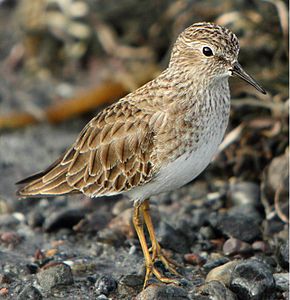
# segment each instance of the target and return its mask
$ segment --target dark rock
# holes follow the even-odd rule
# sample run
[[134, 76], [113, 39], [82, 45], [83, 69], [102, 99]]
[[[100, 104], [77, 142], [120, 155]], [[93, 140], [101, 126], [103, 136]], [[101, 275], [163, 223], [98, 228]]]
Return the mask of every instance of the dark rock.
[[206, 282], [214, 281], [218, 281], [223, 283], [225, 286], [229, 286], [230, 284], [231, 276], [232, 272], [237, 264], [241, 263], [240, 262], [239, 260], [234, 260], [236, 261], [231, 261], [217, 267], [213, 269], [208, 273], [206, 278]]
[[44, 224], [44, 228], [47, 232], [51, 232], [57, 230], [61, 228], [71, 228], [79, 222], [85, 215], [85, 211], [84, 209], [76, 208], [66, 208], [59, 211], [55, 212], [50, 215], [49, 216], [45, 221]]
[[208, 299], [221, 300], [233, 300], [237, 299], [235, 295], [227, 288], [220, 282], [216, 281], [211, 281], [199, 288], [199, 291], [204, 295], [206, 295], [210, 298]]
[[108, 275], [105, 275], [98, 278], [95, 284], [96, 291], [100, 294], [103, 294], [107, 296], [117, 288], [117, 282], [112, 276]]
[[247, 216], [243, 214], [225, 214], [220, 217], [217, 225], [217, 229], [223, 233], [223, 235], [236, 238], [246, 242], [252, 242], [256, 240], [261, 238], [261, 231], [259, 226], [256, 222], [256, 219]]
[[171, 226], [168, 224], [164, 222], [160, 222], [157, 232], [157, 234], [159, 241], [163, 248], [170, 249], [176, 252], [180, 253], [184, 253], [189, 252], [189, 249], [186, 237], [183, 234], [183, 233], [178, 230], [176, 230]]
[[186, 300], [184, 299], [189, 300], [187, 292], [182, 288], [174, 285], [151, 285], [147, 287], [147, 288], [137, 295], [136, 300]]
[[231, 255], [241, 253], [247, 253], [251, 251], [252, 250], [250, 245], [249, 244], [235, 238], [230, 238], [224, 243], [223, 247], [223, 251], [225, 255]]
[[230, 289], [237, 294], [239, 299], [244, 300], [268, 300], [273, 299], [273, 294], [275, 287], [275, 282], [272, 274], [268, 266], [254, 259], [250, 259], [242, 262], [235, 267], [232, 273], [230, 284]]
[[277, 274], [273, 274], [275, 280], [276, 286], [277, 289], [284, 292], [289, 290], [289, 273], [275, 273]]
[[58, 263], [58, 264], [51, 265], [37, 274], [37, 278], [40, 285], [44, 290], [48, 291], [52, 288], [61, 285], [68, 285], [73, 284], [74, 281], [71, 269], [68, 265], [62, 263]]
[[281, 243], [277, 250], [277, 255], [276, 255], [280, 266], [285, 269], [288, 270], [289, 266], [289, 242], [288, 240]]
[[30, 299], [35, 300], [39, 300], [43, 299], [43, 297], [39, 290], [36, 288], [30, 285], [26, 285], [23, 290], [18, 294], [17, 299], [18, 300], [25, 300]]
[[214, 259], [207, 261], [207, 263], [203, 265], [203, 268], [205, 272], [209, 272], [211, 270], [228, 262], [229, 262], [229, 259], [226, 257], [219, 257], [221, 258]]
[[42, 213], [38, 211], [32, 211], [28, 216], [27, 223], [28, 221], [29, 226], [34, 227], [41, 227], [43, 224], [45, 220], [45, 219]]
[[229, 191], [229, 196], [234, 206], [245, 205], [249, 206], [250, 205], [255, 206], [255, 207], [260, 205], [260, 189], [259, 185], [253, 182], [237, 182], [239, 183], [234, 183], [230, 184]]
[[26, 265], [28, 269], [31, 274], [36, 274], [39, 269], [39, 266], [37, 264], [33, 263], [30, 263]]
[[119, 282], [120, 282], [120, 284], [135, 288], [142, 287], [144, 282], [144, 277], [143, 275], [135, 274], [130, 274], [122, 276]]
[[8, 284], [12, 283], [14, 279], [13, 278], [14, 276], [12, 274], [8, 273], [2, 273], [4, 274], [0, 274], [0, 284]]

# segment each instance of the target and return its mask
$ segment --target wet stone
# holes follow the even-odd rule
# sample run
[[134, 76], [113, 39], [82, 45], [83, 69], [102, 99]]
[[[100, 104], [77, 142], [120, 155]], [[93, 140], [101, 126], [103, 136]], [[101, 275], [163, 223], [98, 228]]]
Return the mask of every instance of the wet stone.
[[176, 285], [151, 285], [147, 287], [147, 288], [137, 295], [136, 300], [165, 300], [163, 299], [170, 300], [189, 300], [188, 294], [187, 293], [183, 288], [175, 286]]
[[247, 253], [251, 251], [252, 249], [250, 245], [249, 244], [235, 238], [230, 238], [224, 243], [223, 247], [223, 251], [225, 255], [232, 255], [240, 253]]
[[234, 269], [232, 273], [230, 284], [230, 289], [236, 293], [239, 297], [239, 299], [248, 300], [267, 300], [274, 299], [273, 294], [275, 287], [275, 282], [272, 274], [268, 266], [258, 261], [253, 259], [249, 259], [238, 264]]
[[277, 259], [279, 263], [280, 266], [285, 269], [288, 270], [289, 266], [289, 242], [288, 240], [281, 243], [277, 250]]
[[117, 282], [112, 276], [108, 275], [104, 275], [104, 276], [99, 277], [96, 282], [95, 285], [96, 292], [99, 294], [103, 294], [107, 296], [117, 288]]
[[38, 273], [37, 274], [37, 279], [40, 285], [44, 290], [48, 291], [54, 287], [61, 285], [68, 285], [73, 284], [74, 281], [71, 269], [68, 265], [61, 263], [57, 263], [59, 264], [52, 265]]
[[243, 214], [225, 214], [222, 216], [220, 216], [217, 226], [218, 230], [222, 232], [224, 236], [233, 237], [239, 239], [246, 242], [253, 242], [256, 240], [261, 238], [261, 231], [259, 226], [256, 222], [256, 219], [247, 216]]
[[43, 299], [43, 297], [39, 290], [36, 288], [30, 285], [28, 285], [24, 287], [25, 288], [21, 290], [17, 297], [17, 300], [29, 300], [27, 299], [35, 300], [39, 300]]
[[236, 300], [236, 298], [234, 294], [229, 289], [225, 287], [225, 285], [218, 281], [210, 281], [198, 289], [204, 295], [208, 296], [208, 299], [223, 300]]
[[224, 264], [213, 269], [208, 273], [206, 278], [206, 282], [214, 281], [218, 281], [223, 283], [224, 285], [228, 286], [230, 285], [231, 275], [233, 271], [236, 266], [240, 261], [236, 260], [237, 261], [231, 261]]
[[277, 289], [284, 292], [289, 290], [289, 273], [275, 273], [277, 274], [273, 274], [275, 280], [276, 286]]

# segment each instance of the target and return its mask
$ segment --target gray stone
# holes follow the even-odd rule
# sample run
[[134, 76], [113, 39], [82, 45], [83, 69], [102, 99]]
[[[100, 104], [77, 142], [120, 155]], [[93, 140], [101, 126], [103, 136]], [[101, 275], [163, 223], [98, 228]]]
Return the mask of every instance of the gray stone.
[[239, 183], [234, 183], [230, 184], [229, 191], [229, 196], [232, 201], [234, 205], [251, 205], [256, 206], [260, 204], [260, 189], [259, 185], [253, 182], [237, 182]]
[[17, 298], [17, 300], [26, 300], [30, 299], [35, 300], [42, 300], [43, 298], [43, 297], [39, 290], [36, 288], [30, 285], [28, 285], [24, 287], [18, 295]]
[[251, 251], [252, 249], [250, 245], [249, 244], [235, 238], [230, 238], [224, 243], [223, 247], [223, 251], [225, 255], [231, 255], [241, 253], [247, 253]]
[[50, 266], [46, 269], [42, 270], [41, 272], [37, 274], [37, 279], [40, 285], [44, 290], [48, 291], [52, 288], [61, 285], [69, 285], [74, 283], [73, 276], [71, 270], [71, 269], [68, 265], [61, 263], [59, 263], [54, 265]]
[[289, 266], [289, 242], [288, 240], [281, 243], [277, 250], [277, 258], [279, 263], [281, 267], [287, 270], [288, 270]]
[[154, 285], [152, 284], [145, 289], [140, 293], [137, 295], [136, 300], [185, 300], [189, 300], [187, 292], [182, 288], [174, 285]]
[[238, 295], [239, 299], [248, 300], [268, 300], [273, 299], [273, 294], [275, 287], [275, 282], [272, 274], [268, 266], [259, 261], [253, 259], [249, 259], [238, 264], [234, 269], [231, 276], [230, 289]]
[[273, 274], [275, 281], [277, 289], [284, 292], [289, 290], [289, 273], [275, 273], [277, 274]]
[[96, 291], [100, 294], [103, 294], [107, 296], [117, 288], [117, 282], [112, 276], [108, 275], [105, 275], [98, 278], [95, 284]]
[[231, 261], [224, 264], [213, 269], [208, 273], [206, 278], [206, 282], [214, 281], [218, 281], [223, 283], [224, 285], [228, 286], [230, 285], [231, 275], [236, 265], [240, 263], [239, 259], [234, 261]]
[[227, 288], [226, 289], [225, 285], [218, 281], [211, 281], [199, 288], [199, 290], [203, 295], [207, 295], [209, 298], [207, 299], [222, 300], [233, 300], [237, 299], [235, 295]]
[[225, 214], [220, 216], [219, 220], [217, 224], [217, 229], [221, 231], [225, 236], [232, 237], [239, 239], [246, 242], [253, 242], [256, 240], [261, 238], [261, 230], [259, 226], [256, 222], [256, 219], [249, 217], [244, 214]]

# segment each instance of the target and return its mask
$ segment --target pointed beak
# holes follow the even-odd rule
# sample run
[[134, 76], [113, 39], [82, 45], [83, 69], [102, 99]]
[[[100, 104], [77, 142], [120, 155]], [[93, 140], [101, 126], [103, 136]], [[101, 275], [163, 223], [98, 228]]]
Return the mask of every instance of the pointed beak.
[[237, 62], [235, 63], [234, 63], [231, 70], [233, 76], [234, 75], [235, 75], [239, 77], [254, 87], [260, 92], [264, 94], [266, 94], [266, 92], [251, 76], [246, 73], [238, 62]]

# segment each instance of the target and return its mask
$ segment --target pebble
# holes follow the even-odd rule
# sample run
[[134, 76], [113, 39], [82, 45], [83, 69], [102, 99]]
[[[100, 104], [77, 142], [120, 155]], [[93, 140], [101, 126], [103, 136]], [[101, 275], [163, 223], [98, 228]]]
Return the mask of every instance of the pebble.
[[12, 231], [8, 231], [0, 233], [0, 244], [1, 242], [8, 245], [14, 245], [18, 244], [21, 240], [21, 236], [16, 232]]
[[260, 251], [266, 253], [271, 253], [271, 249], [268, 243], [267, 243], [263, 241], [257, 241], [252, 244], [252, 249], [255, 251]]
[[259, 185], [253, 182], [245, 182], [247, 181], [243, 182], [231, 183], [229, 187], [229, 196], [233, 204], [233, 206], [246, 205], [251, 205], [256, 206], [260, 205], [260, 189]]
[[275, 281], [277, 289], [284, 292], [289, 290], [289, 273], [276, 273], [274, 274], [273, 274]]
[[127, 208], [127, 209], [123, 211], [109, 222], [108, 227], [109, 228], [112, 230], [117, 232], [121, 232], [122, 234], [128, 238], [132, 238], [134, 236], [135, 232], [133, 226], [131, 225], [132, 223], [132, 208]]
[[289, 268], [289, 241], [287, 240], [288, 241], [283, 241], [280, 245], [277, 250], [277, 259], [279, 263], [280, 266], [286, 270], [290, 269]]
[[174, 285], [158, 285], [152, 284], [145, 289], [140, 293], [137, 295], [136, 300], [185, 300], [189, 300], [187, 292], [182, 288]]
[[47, 268], [42, 270], [41, 272], [37, 273], [37, 279], [40, 285], [44, 290], [49, 291], [50, 289], [59, 285], [68, 285], [73, 284], [74, 281], [71, 269], [69, 266], [63, 263], [56, 263], [58, 264], [51, 265], [47, 265]]
[[135, 274], [129, 274], [121, 277], [120, 281], [119, 281], [121, 285], [124, 285], [135, 288], [142, 287], [144, 282], [144, 277], [143, 275]]
[[214, 259], [207, 261], [207, 263], [203, 265], [203, 268], [205, 272], [208, 272], [215, 268], [228, 262], [229, 262], [229, 259], [226, 257], [220, 257], [216, 259]]
[[193, 265], [199, 265], [199, 266], [203, 265], [206, 261], [206, 259], [198, 254], [192, 253], [188, 253], [184, 255], [184, 258], [185, 262], [186, 262]]
[[5, 214], [0, 214], [0, 226], [1, 228], [6, 227], [11, 229], [13, 227], [17, 226], [20, 222], [16, 217], [11, 214], [7, 214], [9, 213]]
[[259, 226], [257, 223], [255, 218], [248, 217], [247, 215], [241, 214], [225, 214], [220, 217], [217, 225], [217, 229], [222, 232], [224, 236], [233, 237], [239, 239], [245, 242], [253, 242], [261, 238], [261, 231]]
[[273, 299], [273, 293], [275, 286], [275, 282], [272, 273], [267, 265], [254, 259], [250, 259], [240, 263], [236, 266], [232, 272], [230, 283], [230, 289], [238, 295], [240, 299], [247, 300], [257, 300], [266, 299], [268, 300]]
[[85, 217], [85, 210], [80, 208], [66, 208], [59, 211], [55, 212], [51, 214], [46, 218], [43, 226], [44, 228], [47, 232], [51, 232], [57, 230], [61, 228], [71, 228], [78, 223], [82, 219]]
[[221, 300], [236, 300], [236, 298], [234, 294], [227, 288], [226, 288], [224, 284], [218, 281], [210, 281], [202, 286], [198, 289], [201, 293], [208, 296], [207, 300], [208, 299]]
[[235, 267], [241, 261], [237, 260], [233, 260], [235, 261], [230, 261], [213, 269], [208, 273], [206, 278], [206, 282], [215, 281], [217, 281], [222, 282], [225, 286], [229, 286], [230, 285], [231, 275]]
[[231, 238], [227, 240], [226, 240], [223, 246], [223, 253], [226, 255], [232, 255], [240, 253], [248, 253], [252, 250], [251, 245], [235, 238]]
[[39, 300], [43, 299], [43, 297], [39, 290], [33, 286], [32, 285], [28, 285], [24, 287], [25, 288], [21, 290], [17, 297], [17, 300], [29, 300], [27, 299]]
[[189, 252], [189, 248], [188, 245], [187, 240], [183, 233], [179, 231], [174, 229], [173, 227], [168, 224], [164, 222], [160, 222], [157, 232], [157, 234], [160, 244], [166, 249], [170, 249], [176, 252], [180, 253], [184, 253]]
[[95, 284], [95, 288], [96, 290], [99, 294], [103, 294], [107, 296], [117, 288], [117, 282], [112, 276], [108, 275], [105, 275], [98, 278]]

